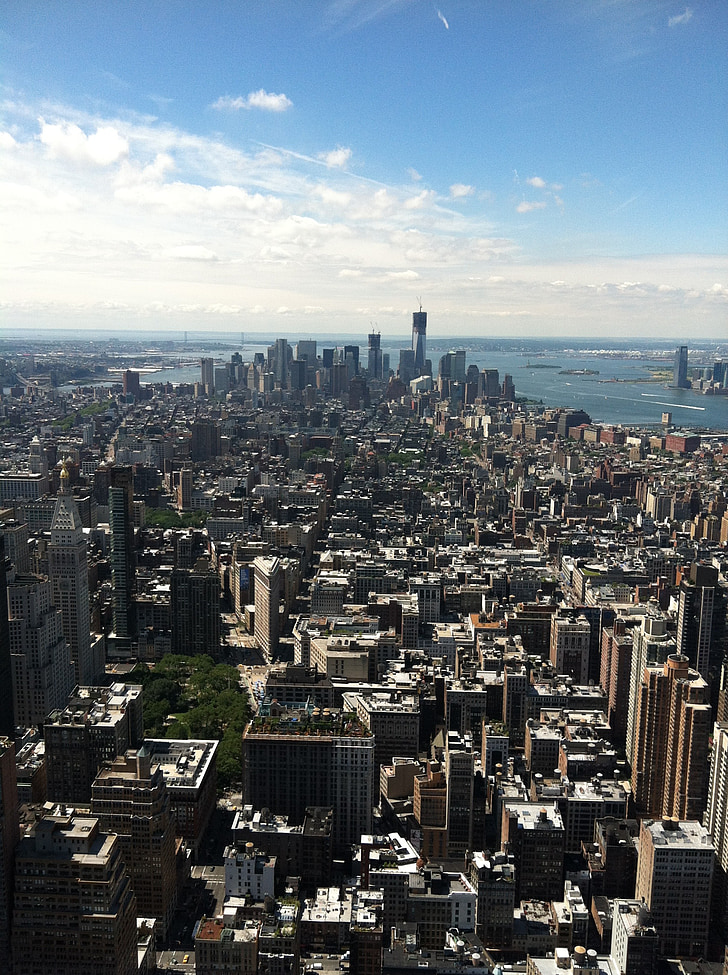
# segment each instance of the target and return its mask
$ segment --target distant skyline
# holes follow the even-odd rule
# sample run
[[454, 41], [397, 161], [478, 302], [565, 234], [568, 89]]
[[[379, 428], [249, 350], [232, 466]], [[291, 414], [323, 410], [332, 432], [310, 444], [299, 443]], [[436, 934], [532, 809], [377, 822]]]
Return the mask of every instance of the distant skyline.
[[722, 2], [671, 3], [664, 0], [443, 0], [367, 0], [218, 2], [19, 0], [4, 6], [0, 35], [0, 250], [0, 327], [181, 331], [364, 334], [374, 325], [384, 338], [406, 334], [421, 300], [433, 335], [627, 339], [638, 336], [679, 342], [728, 336], [728, 5]]

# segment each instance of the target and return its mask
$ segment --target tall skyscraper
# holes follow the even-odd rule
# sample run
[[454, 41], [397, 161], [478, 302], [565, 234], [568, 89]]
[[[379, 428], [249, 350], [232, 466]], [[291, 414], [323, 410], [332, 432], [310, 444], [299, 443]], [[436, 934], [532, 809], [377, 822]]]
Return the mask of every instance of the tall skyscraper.
[[14, 739], [15, 729], [13, 683], [10, 636], [8, 614], [7, 585], [7, 575], [11, 568], [10, 562], [5, 555], [4, 538], [0, 534], [0, 735]]
[[201, 366], [201, 383], [208, 395], [213, 394], [215, 389], [214, 378], [214, 358], [210, 357], [204, 357], [200, 360]]
[[422, 311], [420, 305], [420, 310], [413, 313], [412, 334], [412, 348], [414, 352], [414, 356], [415, 378], [425, 373], [426, 350], [426, 341], [427, 313]]
[[720, 645], [725, 623], [725, 599], [723, 590], [718, 586], [718, 570], [712, 565], [695, 562], [691, 566], [688, 580], [683, 578], [679, 587], [677, 628], [676, 632], [677, 650], [688, 657], [692, 666], [705, 678], [709, 679], [711, 665], [717, 673], [721, 663]]
[[12, 670], [13, 707], [16, 724], [28, 727], [41, 725], [50, 711], [63, 706], [74, 687], [75, 675], [68, 644], [63, 633], [60, 611], [53, 604], [51, 584], [46, 577], [33, 575], [17, 575], [11, 573], [7, 586]]
[[710, 706], [707, 702], [707, 684], [697, 672], [690, 669], [687, 657], [672, 653], [662, 668], [646, 667], [639, 690], [632, 773], [632, 783], [637, 810], [644, 814], [659, 816], [676, 816], [682, 819], [699, 819], [705, 808], [709, 732], [712, 727]]
[[272, 660], [278, 652], [279, 638], [279, 611], [281, 591], [281, 564], [279, 558], [258, 556], [253, 560], [255, 619], [254, 634], [256, 643], [268, 660]]
[[673, 371], [673, 386], [680, 388], [690, 388], [690, 383], [688, 379], [688, 346], [681, 346], [676, 349], [675, 353]]
[[133, 473], [131, 467], [111, 467], [108, 472], [110, 485], [108, 493], [109, 519], [111, 534], [111, 571], [113, 591], [113, 627], [117, 639], [130, 639], [135, 635], [136, 625], [134, 598], [136, 588], [135, 571], [133, 504]]
[[117, 836], [101, 832], [96, 818], [69, 815], [44, 817], [19, 843], [16, 856], [15, 897], [12, 927], [13, 975], [35, 975], [39, 972], [52, 972], [57, 975], [135, 975], [138, 971], [136, 917], [136, 901], [121, 854], [121, 845]]
[[219, 577], [206, 558], [200, 558], [193, 569], [177, 568], [172, 571], [171, 584], [172, 649], [176, 653], [207, 654], [218, 657], [220, 649], [221, 622], [220, 609], [220, 584]]
[[381, 335], [377, 332], [371, 332], [368, 336], [368, 371], [371, 378], [379, 379], [382, 378], [382, 356], [380, 343], [381, 341]]
[[705, 819], [705, 825], [714, 842], [716, 858], [715, 883], [715, 895], [714, 900], [717, 922], [723, 933], [728, 932], [728, 722], [720, 721], [714, 724], [708, 803]]
[[48, 550], [49, 575], [52, 587], [54, 605], [61, 613], [63, 632], [69, 646], [74, 667], [76, 684], [92, 684], [102, 675], [104, 662], [93, 660], [90, 623], [87, 548], [80, 516], [70, 488], [68, 471], [64, 463], [61, 471], [60, 488], [51, 525], [51, 540]]

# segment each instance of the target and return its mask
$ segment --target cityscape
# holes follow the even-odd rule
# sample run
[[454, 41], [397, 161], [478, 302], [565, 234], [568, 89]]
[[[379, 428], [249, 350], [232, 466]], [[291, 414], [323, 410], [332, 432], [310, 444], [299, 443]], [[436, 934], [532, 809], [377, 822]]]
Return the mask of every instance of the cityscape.
[[[597, 423], [587, 412], [520, 397], [515, 376], [469, 362], [466, 349], [454, 347], [433, 362], [429, 353], [443, 341], [421, 305], [399, 350], [373, 329], [364, 346], [278, 338], [249, 355], [242, 334], [195, 358], [194, 341], [6, 339], [2, 347], [0, 534], [4, 613], [0, 615], [1, 971], [17, 975], [45, 973], [398, 973], [427, 967], [439, 972], [722, 973], [728, 922], [728, 500], [728, 425], [677, 425], [668, 409], [650, 426]], [[657, 354], [642, 379], [662, 402], [728, 404], [728, 357], [679, 347]], [[557, 370], [564, 382], [593, 381], [611, 360], [595, 354], [592, 369], [565, 369], [529, 354], [527, 375]]]
[[3, 4], [0, 61], [0, 975], [728, 975], [728, 158], [726, 154], [728, 4], [670, 0], [213, 0], [17, 1]]

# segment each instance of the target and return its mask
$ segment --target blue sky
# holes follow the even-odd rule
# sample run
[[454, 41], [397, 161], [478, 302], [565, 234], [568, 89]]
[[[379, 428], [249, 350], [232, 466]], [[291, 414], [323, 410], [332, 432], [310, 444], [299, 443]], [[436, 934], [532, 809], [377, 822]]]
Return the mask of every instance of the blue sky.
[[117, 0], [113, 3], [15, 0], [4, 5], [0, 39], [0, 209], [3, 319], [13, 326], [239, 330], [305, 334], [366, 331], [374, 321], [384, 334], [405, 334], [419, 298], [430, 316], [430, 330], [462, 335], [728, 337], [728, 282], [728, 5], [721, 1], [685, 4], [656, 0], [381, 0], [190, 2], [186, 0]]

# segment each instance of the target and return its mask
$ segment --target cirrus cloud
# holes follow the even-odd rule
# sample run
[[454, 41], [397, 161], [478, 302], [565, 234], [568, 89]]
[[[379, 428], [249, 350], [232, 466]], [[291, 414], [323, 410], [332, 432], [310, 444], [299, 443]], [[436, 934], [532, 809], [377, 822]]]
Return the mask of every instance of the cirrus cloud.
[[516, 210], [519, 213], [526, 213], [535, 210], [545, 209], [546, 205], [546, 201], [529, 201], [523, 200], [517, 205]]

